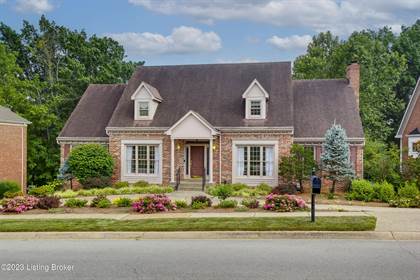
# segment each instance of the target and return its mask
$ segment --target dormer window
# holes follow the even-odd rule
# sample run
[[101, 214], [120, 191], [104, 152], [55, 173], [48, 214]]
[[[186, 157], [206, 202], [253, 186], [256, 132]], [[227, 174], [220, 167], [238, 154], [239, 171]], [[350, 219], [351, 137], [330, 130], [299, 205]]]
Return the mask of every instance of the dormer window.
[[134, 120], [152, 120], [157, 109], [159, 104], [163, 101], [158, 90], [146, 82], [142, 82], [135, 92], [132, 94], [131, 98], [134, 102]]
[[251, 100], [250, 105], [250, 112], [251, 116], [261, 116], [261, 101], [259, 100]]
[[266, 91], [258, 81], [255, 78], [242, 96], [245, 100], [245, 119], [265, 119], [267, 114], [267, 101], [269, 97], [268, 93]]
[[148, 117], [149, 115], [149, 102], [139, 102], [138, 106], [139, 110], [139, 117]]

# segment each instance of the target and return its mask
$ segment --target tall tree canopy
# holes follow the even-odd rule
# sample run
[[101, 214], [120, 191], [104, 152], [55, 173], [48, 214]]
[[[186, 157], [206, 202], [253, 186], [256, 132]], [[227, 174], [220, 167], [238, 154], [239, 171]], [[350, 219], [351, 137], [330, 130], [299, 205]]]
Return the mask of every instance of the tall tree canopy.
[[415, 49], [415, 43], [420, 43], [419, 21], [413, 26], [409, 28], [404, 28], [400, 36], [394, 35], [389, 28], [385, 27], [377, 31], [367, 30], [355, 32], [346, 40], [339, 41], [337, 37], [328, 32], [316, 35], [308, 46], [307, 53], [297, 58], [294, 64], [294, 77], [298, 79], [333, 78], [344, 78], [346, 66], [355, 61], [361, 65], [360, 104], [360, 112], [365, 132], [368, 137], [388, 142], [392, 141], [402, 116], [405, 106], [419, 73], [415, 67], [410, 65], [410, 61], [406, 57], [420, 58], [419, 48]]
[[29, 184], [42, 184], [56, 177], [59, 163], [59, 150], [55, 140], [59, 132], [89, 83], [122, 83], [128, 80], [136, 66], [145, 63], [126, 61], [123, 47], [110, 38], [105, 37], [89, 36], [83, 31], [74, 31], [59, 25], [42, 16], [39, 21], [38, 28], [25, 21], [21, 30], [17, 31], [0, 22], [0, 87], [0, 104], [7, 106], [33, 123], [29, 127], [28, 166]]

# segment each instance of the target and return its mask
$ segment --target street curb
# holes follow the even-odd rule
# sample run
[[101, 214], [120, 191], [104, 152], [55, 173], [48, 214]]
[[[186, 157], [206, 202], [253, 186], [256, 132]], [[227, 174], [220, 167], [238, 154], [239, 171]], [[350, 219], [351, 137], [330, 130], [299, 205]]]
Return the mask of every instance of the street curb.
[[133, 239], [137, 240], [158, 239], [342, 239], [387, 240], [420, 240], [420, 232], [396, 232], [352, 231], [343, 232], [323, 231], [207, 231], [192, 231], [190, 232], [0, 232], [0, 240], [34, 240], [69, 239]]

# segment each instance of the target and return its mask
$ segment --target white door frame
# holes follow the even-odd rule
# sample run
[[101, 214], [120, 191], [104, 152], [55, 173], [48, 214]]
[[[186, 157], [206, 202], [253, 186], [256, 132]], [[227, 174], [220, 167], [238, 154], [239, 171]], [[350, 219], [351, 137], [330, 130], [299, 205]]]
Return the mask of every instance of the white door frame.
[[[205, 167], [208, 174], [211, 174], [210, 170], [208, 170], [207, 163], [207, 151], [209, 148], [209, 144], [203, 143], [191, 143], [189, 144], [185, 144], [184, 155], [184, 163], [185, 161], [184, 168], [184, 178], [190, 179], [191, 177], [191, 146], [202, 146], [204, 147], [203, 151], [204, 155], [204, 167]], [[186, 161], [185, 156], [185, 151], [188, 151], [188, 162]], [[189, 174], [186, 174], [186, 165], [188, 165]], [[206, 174], [206, 177], [210, 176]]]

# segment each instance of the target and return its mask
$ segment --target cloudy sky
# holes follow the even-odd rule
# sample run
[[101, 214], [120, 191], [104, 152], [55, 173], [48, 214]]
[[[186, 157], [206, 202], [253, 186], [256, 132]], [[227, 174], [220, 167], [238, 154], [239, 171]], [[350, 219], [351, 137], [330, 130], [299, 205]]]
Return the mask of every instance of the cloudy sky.
[[20, 28], [24, 19], [35, 24], [42, 13], [49, 18], [72, 29], [84, 30], [90, 34], [104, 35], [112, 37], [124, 45], [130, 60], [145, 60], [148, 65], [199, 63], [247, 62], [260, 61], [278, 61], [293, 60], [296, 56], [305, 52], [305, 48], [312, 35], [322, 31], [330, 30], [344, 39], [353, 31], [369, 28], [375, 29], [387, 25], [399, 33], [401, 25], [411, 25], [420, 15], [420, 0], [348, 0], [344, 1], [334, 0], [170, 0], [166, 1], [154, 0], [0, 0], [0, 20], [14, 28]]

